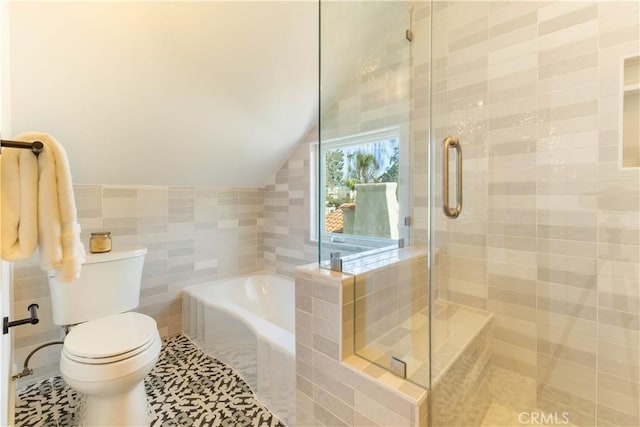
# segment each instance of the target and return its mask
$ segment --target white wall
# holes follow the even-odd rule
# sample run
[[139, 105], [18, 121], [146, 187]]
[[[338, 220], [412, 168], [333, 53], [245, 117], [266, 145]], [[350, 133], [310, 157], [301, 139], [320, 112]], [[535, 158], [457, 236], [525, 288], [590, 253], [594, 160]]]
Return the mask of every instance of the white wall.
[[[0, 335], [0, 426], [13, 425], [14, 399], [14, 384], [11, 379], [13, 362], [13, 351], [11, 339], [11, 334]], [[0, 2], [0, 134], [4, 137], [9, 130], [8, 85], [8, 75], [7, 71], [8, 61], [8, 22], [5, 2]], [[5, 262], [0, 260], [0, 318], [7, 316], [11, 318], [11, 282], [9, 276], [9, 269]]]
[[240, 187], [264, 185], [285, 161], [317, 116], [317, 4], [312, 2], [13, 2], [9, 5], [11, 24], [11, 103], [14, 133], [36, 129], [53, 134], [67, 148], [75, 183], [130, 184], [213, 185]]

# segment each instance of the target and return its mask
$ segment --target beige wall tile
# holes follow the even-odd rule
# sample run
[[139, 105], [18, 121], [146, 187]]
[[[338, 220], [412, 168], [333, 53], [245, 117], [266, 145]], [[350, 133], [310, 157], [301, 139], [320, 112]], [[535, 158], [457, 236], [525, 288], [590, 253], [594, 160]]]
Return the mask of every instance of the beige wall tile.
[[542, 8], [540, 14], [539, 33], [541, 36], [549, 33], [567, 28], [591, 20], [597, 19], [598, 13], [597, 4], [587, 4], [587, 5], [581, 8], [559, 16], [555, 16], [545, 21], [543, 17], [549, 12]]
[[[154, 317], [163, 336], [179, 334], [182, 330], [180, 290], [186, 286], [258, 270], [263, 267], [262, 249], [257, 244], [263, 228], [257, 225], [257, 219], [262, 217], [264, 209], [264, 189], [227, 189], [195, 187], [79, 185], [73, 188], [80, 207], [79, 220], [83, 227], [81, 238], [88, 248], [89, 232], [105, 229], [111, 231], [115, 248], [136, 244], [146, 245], [148, 249], [143, 272], [140, 311]], [[16, 282], [14, 300], [19, 306], [36, 297], [43, 299], [40, 303], [44, 309], [41, 325], [49, 331], [57, 330], [46, 313], [49, 297], [45, 273], [33, 267], [35, 259], [15, 264]], [[215, 226], [216, 218], [222, 213], [216, 201], [226, 195], [226, 212], [236, 215], [241, 208], [248, 208], [246, 223], [238, 224], [231, 235]], [[198, 194], [197, 201], [212, 208], [207, 214], [198, 217], [198, 225], [212, 225], [197, 232], [193, 214], [194, 194]], [[50, 357], [38, 356], [44, 365], [57, 364], [58, 352], [50, 352]], [[238, 194], [250, 195], [250, 198], [238, 197]]]

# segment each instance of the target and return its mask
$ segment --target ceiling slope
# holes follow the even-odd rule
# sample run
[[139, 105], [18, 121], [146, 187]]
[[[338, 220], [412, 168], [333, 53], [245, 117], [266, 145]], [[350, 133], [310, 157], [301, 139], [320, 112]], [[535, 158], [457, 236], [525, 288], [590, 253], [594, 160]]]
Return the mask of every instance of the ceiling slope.
[[10, 65], [12, 129], [13, 133], [34, 130], [52, 133], [67, 149], [75, 182], [109, 184], [211, 185], [244, 187], [265, 185], [317, 119], [317, 3], [310, 2], [14, 2], [10, 6]]

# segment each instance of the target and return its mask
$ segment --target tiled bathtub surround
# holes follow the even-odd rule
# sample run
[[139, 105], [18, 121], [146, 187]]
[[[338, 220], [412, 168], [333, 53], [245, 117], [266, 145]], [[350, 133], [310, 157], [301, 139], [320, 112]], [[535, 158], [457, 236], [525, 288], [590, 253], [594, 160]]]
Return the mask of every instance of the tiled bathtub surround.
[[441, 254], [443, 278], [436, 285], [442, 298], [491, 311], [495, 315], [494, 398], [519, 410], [541, 410], [550, 413], [568, 412], [571, 424], [589, 426], [640, 426], [640, 225], [639, 170], [618, 167], [618, 152], [621, 58], [640, 53], [640, 3], [633, 1], [580, 2], [576, 1], [528, 2], [524, 1], [434, 2], [433, 57], [433, 124], [437, 142], [447, 135], [459, 136], [464, 149], [465, 207], [460, 219], [447, 222], [435, 239]]
[[292, 397], [295, 393], [295, 337], [294, 333], [295, 297], [293, 280], [279, 276], [261, 273], [237, 278], [226, 279], [185, 288], [182, 295], [183, 303], [183, 334], [193, 341], [204, 352], [226, 364], [241, 376], [262, 403], [287, 425], [292, 425], [295, 420], [295, 401]]
[[[400, 379], [380, 368], [352, 354], [353, 326], [353, 276], [318, 268], [315, 264], [297, 268], [296, 275], [296, 380], [297, 394], [296, 425], [312, 426], [319, 425], [346, 426], [409, 426], [418, 424], [420, 417], [417, 402], [422, 402], [425, 417], [426, 393], [422, 388]], [[344, 359], [351, 360], [351, 364], [340, 363]]]
[[[180, 291], [186, 286], [259, 270], [264, 267], [262, 234], [264, 217], [264, 190], [253, 188], [243, 189], [202, 187], [75, 185], [74, 189], [83, 241], [88, 246], [89, 232], [108, 229], [112, 232], [114, 248], [135, 244], [145, 245], [149, 251], [145, 260], [139, 311], [156, 318], [161, 335], [166, 337], [179, 334], [182, 330]], [[60, 339], [60, 328], [52, 324], [50, 300], [46, 274], [39, 269], [37, 257], [14, 265], [14, 313], [22, 313], [28, 304], [34, 302], [40, 305], [40, 324], [15, 329], [16, 362], [21, 364], [29, 351], [45, 342]], [[29, 383], [41, 377], [47, 377], [58, 369], [59, 345], [40, 350], [31, 361], [31, 366], [36, 367], [36, 375], [24, 379]]]

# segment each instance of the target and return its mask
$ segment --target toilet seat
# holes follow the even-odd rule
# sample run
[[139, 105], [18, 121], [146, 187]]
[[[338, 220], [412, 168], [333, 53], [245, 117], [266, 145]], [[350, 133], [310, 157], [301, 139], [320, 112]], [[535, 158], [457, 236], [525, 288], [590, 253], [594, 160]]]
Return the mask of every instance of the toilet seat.
[[130, 358], [145, 351], [153, 345], [158, 334], [155, 319], [139, 313], [128, 312], [120, 314], [104, 317], [81, 324], [73, 328], [64, 340], [63, 353], [67, 358], [76, 362], [86, 364], [110, 364]]

